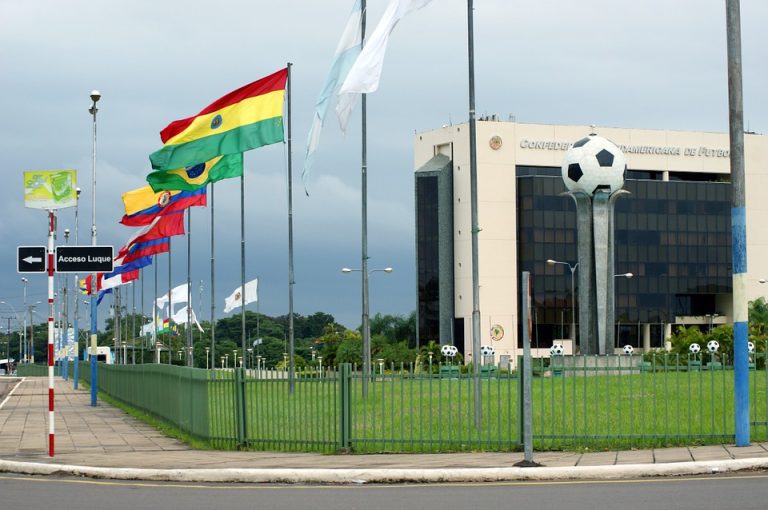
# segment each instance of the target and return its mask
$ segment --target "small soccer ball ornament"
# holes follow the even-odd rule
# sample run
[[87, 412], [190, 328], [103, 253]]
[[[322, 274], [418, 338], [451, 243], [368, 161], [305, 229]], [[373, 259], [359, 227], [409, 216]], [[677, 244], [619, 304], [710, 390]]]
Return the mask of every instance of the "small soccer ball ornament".
[[458, 351], [457, 347], [456, 347], [452, 345], [443, 345], [441, 348], [441, 352], [443, 356], [451, 358], [455, 357], [457, 355]]
[[623, 187], [626, 167], [626, 160], [624, 154], [615, 144], [604, 138], [594, 134], [590, 135], [575, 142], [566, 154], [562, 166], [562, 177], [567, 189], [573, 192], [582, 191], [591, 197], [598, 188], [608, 189], [610, 193], [614, 193]]
[[550, 348], [550, 355], [553, 356], [560, 356], [564, 355], [564, 348], [562, 344], [553, 344]]
[[709, 340], [707, 344], [707, 348], [710, 353], [716, 353], [719, 349], [720, 345], [718, 344], [720, 343], [715, 340]]
[[488, 345], [482, 345], [480, 351], [481, 355], [485, 357], [486, 356], [492, 356], [495, 354], [495, 350], [492, 346]]
[[631, 355], [634, 353], [634, 349], [632, 345], [626, 344], [628, 345], [624, 345], [623, 350], [624, 354], [627, 355]]
[[697, 354], [700, 352], [701, 348], [699, 344], [697, 343], [693, 343], [689, 345], [689, 351], [693, 354]]

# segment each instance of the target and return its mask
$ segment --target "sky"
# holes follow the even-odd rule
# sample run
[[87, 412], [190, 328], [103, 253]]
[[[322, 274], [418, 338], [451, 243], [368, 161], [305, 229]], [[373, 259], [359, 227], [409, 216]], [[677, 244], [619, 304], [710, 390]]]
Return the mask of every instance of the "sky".
[[[191, 116], [224, 94], [292, 63], [291, 118], [295, 276], [294, 311], [305, 316], [322, 310], [350, 329], [360, 326], [362, 293], [360, 273], [342, 274], [341, 267], [361, 268], [360, 111], [356, 109], [345, 136], [330, 112], [305, 194], [300, 176], [314, 105], [354, 0], [310, 0], [196, 2], [187, 0], [0, 0], [0, 109], [7, 120], [0, 125], [3, 185], [0, 191], [0, 302], [0, 318], [23, 308], [23, 287], [16, 269], [16, 246], [46, 245], [46, 212], [23, 208], [22, 171], [77, 168], [81, 197], [77, 221], [78, 244], [90, 245], [92, 194], [92, 116], [88, 113], [91, 89], [102, 93], [97, 116], [96, 219], [98, 243], [121, 247], [134, 230], [117, 223], [123, 214], [121, 193], [146, 185], [150, 153], [160, 148], [159, 131], [173, 120]], [[476, 113], [524, 122], [720, 132], [728, 131], [725, 0], [651, 0], [640, 2], [545, 0], [474, 0]], [[468, 120], [467, 1], [434, 0], [401, 21], [391, 35], [379, 89], [368, 96], [368, 269], [393, 268], [393, 273], [373, 272], [370, 278], [370, 313], [407, 314], [416, 309], [413, 134]], [[245, 153], [246, 279], [260, 278], [259, 310], [271, 316], [288, 313], [287, 144], [277, 144]], [[768, 83], [768, 4], [762, 0], [741, 0], [745, 127], [752, 131], [768, 133], [768, 103], [762, 97]], [[240, 233], [239, 180], [227, 180], [215, 186], [216, 292], [217, 317], [221, 317], [224, 300], [240, 283]], [[196, 207], [192, 214], [192, 256], [193, 306], [205, 320], [210, 317], [210, 210]], [[173, 238], [172, 285], [186, 281], [186, 240]], [[31, 274], [26, 302], [46, 301], [48, 284], [43, 274]], [[389, 0], [368, 0], [368, 34], [373, 30]], [[75, 229], [75, 209], [60, 210], [57, 244], [63, 244], [63, 228]], [[161, 294], [168, 289], [168, 257], [160, 256], [157, 272]], [[145, 271], [145, 314], [154, 293], [154, 267]], [[141, 312], [141, 283], [127, 290], [130, 306]], [[48, 311], [41, 307], [35, 321], [43, 321]], [[202, 279], [202, 303], [197, 302]]]

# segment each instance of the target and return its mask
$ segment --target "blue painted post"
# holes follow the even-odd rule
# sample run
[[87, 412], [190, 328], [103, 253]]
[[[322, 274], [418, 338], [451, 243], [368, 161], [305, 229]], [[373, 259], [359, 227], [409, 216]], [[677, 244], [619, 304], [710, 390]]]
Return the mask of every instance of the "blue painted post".
[[[78, 367], [79, 363], [79, 339], [78, 318], [76, 313], [73, 324], [74, 330], [75, 342], [77, 346], [77, 354], [74, 361], [73, 368], [73, 387], [76, 391], [78, 388], [78, 381], [79, 371]], [[76, 301], [79, 296], [79, 292], [76, 288], [75, 292], [76, 294]]]
[[734, 338], [734, 389], [735, 411], [735, 446], [748, 446], [750, 442], [748, 358], [748, 305], [746, 293], [747, 280], [745, 182], [743, 110], [741, 56], [740, 15], [740, 0], [726, 0], [728, 72], [730, 153], [732, 192], [732, 239]]
[[[90, 327], [91, 333], [91, 346], [90, 357], [91, 379], [91, 406], [95, 407], [97, 404], [97, 356], [96, 352], [97, 338], [97, 297], [95, 292], [92, 292], [90, 301], [91, 315], [91, 323]], [[92, 284], [95, 285], [96, 278], [94, 278]]]

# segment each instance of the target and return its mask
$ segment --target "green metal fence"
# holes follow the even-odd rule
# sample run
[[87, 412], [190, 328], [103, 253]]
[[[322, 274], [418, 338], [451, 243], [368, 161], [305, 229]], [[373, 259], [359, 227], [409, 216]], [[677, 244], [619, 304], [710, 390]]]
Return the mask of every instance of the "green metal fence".
[[[368, 395], [363, 395], [362, 375], [349, 364], [336, 369], [309, 369], [295, 373], [293, 391], [285, 370], [207, 370], [165, 365], [107, 365], [99, 363], [99, 389], [126, 404], [151, 414], [220, 449], [246, 448], [255, 450], [389, 452], [503, 451], [519, 450], [522, 436], [521, 381], [514, 373], [488, 369], [479, 374], [481, 414], [478, 427], [474, 410], [474, 376], [449, 366], [434, 367], [434, 372], [424, 367], [378, 365], [368, 384]], [[533, 360], [533, 436], [535, 449], [620, 448], [731, 442], [734, 436], [733, 373], [727, 357], [694, 357], [659, 354], [644, 359], [638, 356], [569, 356]], [[768, 374], [763, 355], [751, 355], [750, 402], [753, 440], [768, 438]], [[89, 363], [81, 362], [79, 375], [89, 383]], [[47, 367], [38, 369], [27, 366], [27, 375], [46, 375]]]

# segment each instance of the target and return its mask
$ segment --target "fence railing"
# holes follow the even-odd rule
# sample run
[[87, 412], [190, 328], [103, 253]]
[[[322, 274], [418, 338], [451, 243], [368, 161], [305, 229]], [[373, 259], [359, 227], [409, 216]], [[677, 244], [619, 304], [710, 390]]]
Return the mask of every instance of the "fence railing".
[[[292, 390], [285, 370], [207, 370], [165, 365], [99, 365], [99, 389], [126, 404], [164, 420], [217, 448], [331, 452], [341, 450], [374, 452], [512, 451], [520, 448], [523, 432], [521, 405], [522, 381], [515, 373], [486, 367], [477, 378], [456, 366], [436, 365], [432, 367], [381, 366], [371, 375], [367, 396], [363, 395], [362, 374], [350, 366], [296, 371]], [[730, 442], [734, 440], [733, 370], [727, 357], [660, 355], [644, 358], [637, 356], [564, 356], [533, 360], [532, 430], [535, 449], [621, 448]], [[750, 408], [753, 440], [768, 438], [768, 377], [764, 353], [750, 358]], [[48, 367], [26, 365], [19, 375], [46, 375]], [[480, 416], [475, 415], [474, 384], [480, 384]], [[79, 369], [80, 378], [90, 384], [86, 361]]]

